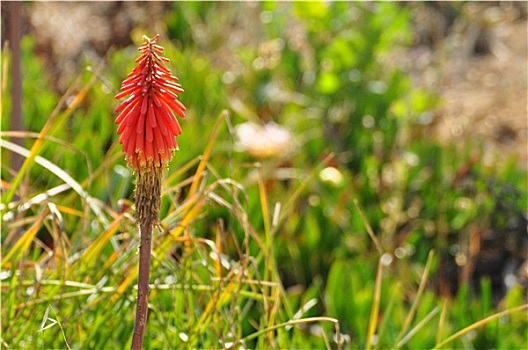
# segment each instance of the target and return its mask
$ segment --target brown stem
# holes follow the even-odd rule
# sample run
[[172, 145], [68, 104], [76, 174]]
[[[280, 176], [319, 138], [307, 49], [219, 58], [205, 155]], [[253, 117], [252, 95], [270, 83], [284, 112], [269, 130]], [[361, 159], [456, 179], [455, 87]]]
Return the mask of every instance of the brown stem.
[[136, 350], [140, 350], [142, 347], [144, 335], [148, 318], [148, 301], [152, 236], [152, 231], [153, 227], [158, 221], [159, 211], [161, 199], [161, 184], [162, 170], [158, 168], [150, 168], [138, 173], [136, 188], [136, 214], [137, 222], [140, 228], [140, 240], [138, 290], [138, 295], [136, 315], [131, 349]]
[[151, 248], [152, 228], [153, 226], [151, 221], [147, 221], [140, 227], [141, 235], [141, 240], [139, 256], [139, 269], [138, 292], [137, 308], [131, 349], [136, 350], [140, 350], [142, 347], [148, 314], [148, 301], [150, 270]]
[[[22, 6], [21, 2], [15, 1], [17, 2], [9, 2], [8, 7], [9, 14], [7, 17], [9, 33], [9, 45], [11, 46], [12, 54], [12, 59], [11, 76], [12, 80], [11, 89], [11, 101], [12, 105], [11, 118], [11, 130], [24, 130], [22, 119], [22, 88], [21, 65], [21, 51], [20, 42], [21, 40]], [[22, 165], [23, 159], [19, 154], [12, 154], [12, 163], [11, 165], [15, 171], [18, 171]], [[23, 145], [23, 139], [15, 138], [14, 142], [20, 145]]]

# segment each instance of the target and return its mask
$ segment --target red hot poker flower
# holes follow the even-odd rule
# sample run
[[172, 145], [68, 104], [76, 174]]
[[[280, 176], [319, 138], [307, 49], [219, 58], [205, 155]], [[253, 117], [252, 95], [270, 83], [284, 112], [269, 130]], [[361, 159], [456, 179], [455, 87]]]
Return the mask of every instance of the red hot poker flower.
[[159, 34], [151, 39], [143, 35], [145, 42], [138, 50], [142, 53], [136, 60], [138, 64], [123, 82], [121, 86], [122, 92], [116, 95], [117, 99], [129, 96], [115, 109], [118, 114], [115, 122], [119, 125], [117, 130], [128, 165], [137, 172], [137, 177], [135, 194], [136, 200], [136, 219], [142, 230], [150, 229], [158, 220], [159, 210], [161, 199], [161, 179], [163, 171], [167, 166], [172, 157], [172, 152], [178, 149], [176, 136], [181, 134], [181, 129], [175, 115], [184, 116], [185, 106], [179, 101], [178, 96], [183, 90], [177, 79], [163, 63], [168, 62], [168, 58], [162, 57], [163, 48], [156, 44]]
[[182, 86], [177, 83], [178, 78], [172, 75], [170, 70], [164, 66], [162, 62], [170, 62], [169, 58], [162, 57], [164, 48], [156, 44], [159, 34], [150, 39], [143, 35], [145, 42], [138, 50], [142, 53], [140, 57], [136, 59], [138, 65], [121, 84], [121, 92], [115, 96], [117, 100], [127, 96], [130, 96], [115, 109], [119, 114], [115, 121], [119, 125], [117, 133], [121, 135], [119, 141], [122, 145], [128, 165], [141, 174], [156, 169], [160, 169], [167, 166], [172, 157], [172, 152], [178, 149], [176, 136], [181, 134], [181, 128], [174, 114], [184, 118], [185, 107], [179, 100], [177, 95], [183, 92]]
[[123, 82], [121, 86], [122, 92], [116, 95], [117, 99], [129, 97], [116, 108], [118, 131], [128, 165], [135, 169], [137, 178], [135, 191], [136, 203], [136, 220], [140, 228], [141, 238], [138, 280], [138, 300], [132, 344], [132, 349], [141, 349], [147, 321], [148, 301], [148, 291], [152, 234], [152, 229], [158, 222], [161, 199], [161, 179], [164, 171], [172, 157], [172, 152], [177, 149], [176, 136], [181, 134], [181, 129], [175, 115], [184, 116], [185, 106], [177, 99], [183, 90], [177, 79], [162, 63], [170, 61], [163, 56], [163, 48], [155, 43], [159, 36], [158, 34], [151, 39], [143, 35], [145, 42], [139, 49], [141, 56], [135, 60], [138, 64]]

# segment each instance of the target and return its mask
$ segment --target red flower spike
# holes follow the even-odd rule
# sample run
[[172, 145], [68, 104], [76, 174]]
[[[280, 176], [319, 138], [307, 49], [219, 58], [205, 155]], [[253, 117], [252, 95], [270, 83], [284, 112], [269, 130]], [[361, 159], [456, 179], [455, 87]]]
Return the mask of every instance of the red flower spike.
[[163, 65], [170, 60], [162, 56], [164, 49], [155, 42], [160, 36], [156, 35], [151, 39], [144, 36], [145, 43], [138, 48], [141, 54], [135, 61], [137, 65], [121, 84], [121, 92], [116, 95], [116, 99], [127, 98], [114, 110], [118, 114], [114, 122], [119, 125], [117, 130], [127, 164], [135, 170], [136, 180], [135, 197], [136, 219], [141, 235], [138, 281], [138, 300], [132, 344], [132, 349], [142, 349], [148, 309], [148, 291], [152, 234], [153, 228], [159, 224], [159, 213], [161, 202], [162, 176], [175, 151], [178, 147], [176, 136], [182, 133], [176, 116], [184, 117], [185, 107], [177, 97], [184, 92], [176, 77]]
[[145, 43], [138, 48], [142, 54], [135, 60], [138, 64], [121, 84], [121, 92], [116, 95], [116, 99], [129, 97], [116, 108], [116, 113], [120, 113], [114, 121], [119, 124], [118, 131], [128, 165], [141, 174], [156, 169], [160, 169], [167, 166], [171, 159], [173, 153], [177, 148], [176, 136], [181, 134], [181, 129], [175, 116], [184, 117], [185, 107], [177, 97], [183, 90], [177, 79], [163, 63], [171, 60], [161, 56], [164, 50], [162, 46], [156, 44], [159, 34], [150, 39], [144, 35]]

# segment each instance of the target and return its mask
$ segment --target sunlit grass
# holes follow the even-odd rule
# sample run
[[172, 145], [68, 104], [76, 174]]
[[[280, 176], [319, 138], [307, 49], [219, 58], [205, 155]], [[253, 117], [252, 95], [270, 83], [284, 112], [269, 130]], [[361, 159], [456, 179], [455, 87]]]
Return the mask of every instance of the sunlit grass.
[[[165, 180], [163, 195], [165, 199], [176, 197], [183, 187], [188, 187], [187, 199], [180, 202], [169, 201], [168, 214], [155, 234], [150, 326], [146, 342], [149, 347], [234, 347], [258, 344], [274, 348], [312, 346], [341, 347], [351, 343], [350, 337], [340, 332], [339, 319], [325, 316], [301, 317], [303, 311], [293, 309], [287, 293], [282, 286], [276, 265], [270, 234], [280, 234], [281, 219], [272, 226], [266, 190], [262, 178], [257, 184], [262, 215], [269, 218], [263, 221], [262, 231], [253, 226], [244, 205], [236, 198], [248, 195], [244, 186], [230, 179], [205, 176], [219, 129], [226, 118], [223, 113], [192, 177], [186, 179], [181, 171]], [[60, 209], [48, 195], [44, 201], [30, 203], [36, 215], [9, 222], [8, 227], [27, 227], [17, 240], [3, 249], [3, 300], [8, 307], [3, 309], [3, 318], [11, 321], [3, 323], [4, 345], [27, 348], [34, 346], [85, 347], [102, 345], [101, 339], [115, 347], [127, 346], [132, 326], [132, 309], [135, 292], [137, 238], [132, 217], [126, 212], [116, 213], [91, 198], [77, 181], [38, 155], [33, 161], [44, 166], [49, 175], [60, 177], [69, 188], [73, 188], [87, 210], [71, 210], [69, 202], [61, 202]], [[428, 277], [432, 255], [431, 254], [411, 307], [407, 309], [405, 320], [392, 346], [401, 348], [413, 337], [419, 337], [422, 327], [430, 327], [440, 309], [436, 307], [424, 318], [413, 321]], [[393, 305], [382, 310], [380, 297], [383, 289], [382, 276], [386, 272], [381, 261], [375, 277], [366, 348], [379, 347], [381, 339], [375, 337], [386, 335], [388, 325], [385, 321], [376, 336], [377, 321], [380, 314], [392, 315]], [[220, 221], [215, 221], [211, 238], [201, 238], [193, 227], [208, 220], [207, 209], [221, 205], [237, 221], [243, 234], [242, 241]], [[89, 240], [80, 240], [75, 233], [69, 237], [64, 236], [64, 221], [86, 212], [104, 230]], [[449, 336], [439, 336], [436, 347], [442, 348], [471, 331], [502, 316], [524, 310], [525, 304], [490, 316]], [[305, 339], [308, 325], [314, 322], [334, 324], [310, 340]], [[53, 248], [45, 246], [35, 235], [42, 230], [50, 232], [56, 242]], [[28, 157], [30, 151], [18, 149], [3, 139], [2, 147]], [[308, 176], [291, 197], [296, 198], [314, 177]], [[250, 246], [257, 243], [259, 253], [252, 257]], [[291, 200], [285, 207], [284, 217], [295, 205]], [[197, 162], [192, 160], [181, 169], [191, 169]], [[391, 304], [401, 308], [401, 300], [393, 299]], [[15, 325], [24, 322], [22, 334]], [[437, 321], [445, 328], [444, 316]], [[122, 317], [124, 321], [116, 322], [115, 317]], [[48, 253], [35, 255], [41, 249]]]

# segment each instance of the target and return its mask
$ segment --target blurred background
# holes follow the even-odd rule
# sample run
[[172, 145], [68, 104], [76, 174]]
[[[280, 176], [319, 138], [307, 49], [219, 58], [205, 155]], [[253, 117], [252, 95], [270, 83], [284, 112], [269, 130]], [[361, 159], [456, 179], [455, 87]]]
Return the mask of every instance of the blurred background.
[[[158, 2], [2, 2], [2, 138], [29, 150], [47, 122], [46, 142], [38, 154], [69, 174], [92, 199], [61, 187], [65, 181], [56, 171], [32, 165], [19, 183], [14, 182], [24, 159], [10, 143], [2, 142], [2, 254], [12, 259], [2, 265], [5, 283], [13, 285], [14, 268], [31, 261], [50, 274], [89, 247], [133, 203], [133, 176], [126, 167], [116, 136], [114, 96], [134, 63], [142, 35], [162, 34], [158, 41], [171, 61], [168, 65], [186, 91], [180, 98], [188, 108], [178, 140], [180, 147], [168, 171], [161, 216], [164, 229], [171, 231], [185, 218], [191, 181], [208, 143], [214, 145], [200, 192], [206, 200], [192, 221], [191, 236], [217, 242], [223, 236], [222, 254], [238, 263], [246, 256], [255, 257], [256, 278], [281, 283], [284, 301], [294, 309], [315, 300], [304, 316], [328, 315], [339, 320], [349, 348], [364, 347], [378, 261], [385, 256], [387, 290], [398, 295], [396, 302], [385, 292], [381, 302], [385, 334], [377, 346], [393, 346], [404, 317], [416, 295], [418, 283], [425, 270], [429, 273], [423, 310], [452, 299], [449, 329], [453, 332], [499, 310], [525, 303], [528, 284], [527, 187], [527, 5], [523, 2], [325, 3], [253, 2], [244, 3]], [[122, 284], [122, 272], [135, 267], [133, 219], [119, 220], [115, 238], [103, 245], [92, 263], [109, 274], [73, 273], [82, 282], [110, 286]], [[463, 347], [517, 347], [527, 343], [522, 334], [527, 322], [521, 319], [504, 334], [499, 323], [456, 345]], [[185, 274], [177, 262], [188, 261], [176, 243], [153, 277], [161, 280]], [[238, 338], [251, 334], [252, 318], [267, 308], [254, 301], [243, 314]], [[10, 345], [56, 344], [57, 326], [37, 340], [20, 337]], [[71, 331], [64, 337], [67, 344], [98, 346], [90, 337], [104, 329], [86, 330], [85, 343]], [[19, 304], [38, 296], [2, 288], [3, 296]], [[409, 348], [434, 346], [434, 330], [406, 344]], [[132, 322], [121, 326], [125, 335], [107, 335], [115, 348], [125, 345]], [[109, 268], [104, 261], [125, 249], [125, 264]], [[133, 291], [122, 297], [116, 314], [128, 315]], [[31, 230], [35, 231], [26, 252], [10, 254]], [[317, 328], [301, 330], [318, 339], [289, 345], [321, 346]], [[211, 136], [222, 109], [230, 111], [216, 138]], [[29, 317], [21, 307], [7, 315], [15, 323]], [[150, 346], [180, 346], [179, 339], [153, 341]], [[50, 202], [55, 203], [52, 219], [38, 219]], [[165, 309], [161, 295], [152, 301], [160, 315]], [[32, 278], [36, 272], [28, 267], [17, 275]], [[194, 332], [207, 348], [207, 333]], [[4, 334], [12, 334], [15, 328], [3, 325]], [[434, 253], [431, 266], [425, 266], [432, 249]], [[41, 317], [29, 329], [38, 330]], [[276, 270], [267, 264], [272, 255]], [[377, 239], [368, 237], [369, 225]], [[208, 271], [198, 281], [208, 282]]]

